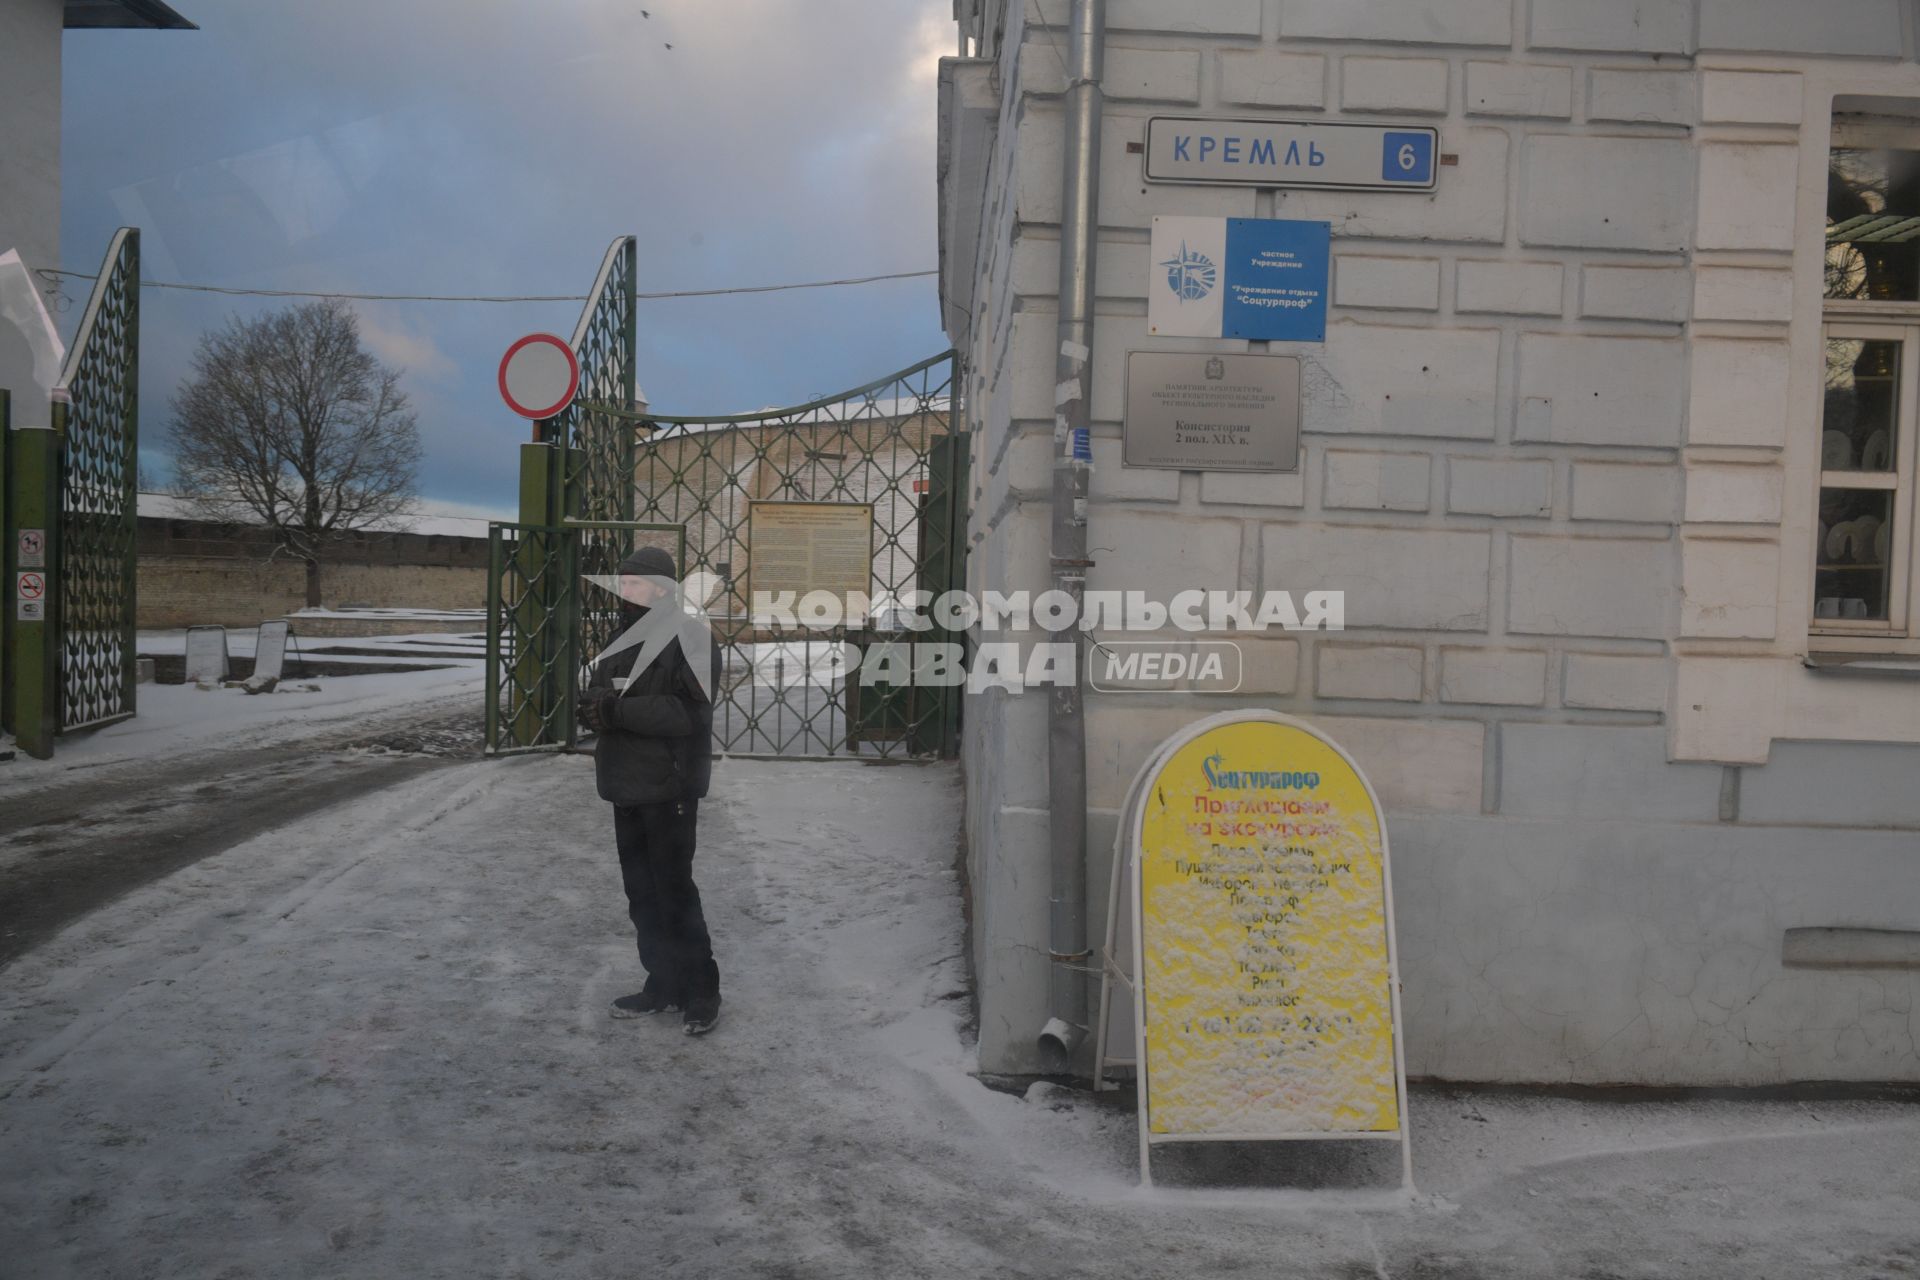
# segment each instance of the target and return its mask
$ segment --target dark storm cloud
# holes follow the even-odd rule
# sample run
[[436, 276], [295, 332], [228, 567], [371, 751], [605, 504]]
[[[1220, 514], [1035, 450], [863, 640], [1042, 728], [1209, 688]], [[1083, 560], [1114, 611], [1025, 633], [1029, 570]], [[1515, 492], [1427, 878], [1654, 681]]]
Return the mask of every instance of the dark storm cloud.
[[[199, 33], [73, 33], [66, 42], [64, 266], [92, 269], [115, 225], [143, 226], [149, 276], [259, 287], [381, 292], [546, 294], [584, 292], [614, 236], [639, 235], [642, 290], [701, 288], [928, 268], [934, 264], [934, 69], [952, 34], [948, 0], [650, 0], [645, 6], [613, 0], [331, 0], [326, 5], [182, 0]], [[793, 401], [867, 380], [943, 347], [930, 280], [829, 291], [641, 304], [641, 382], [654, 406], [720, 412]], [[525, 428], [506, 414], [493, 387], [493, 365], [511, 339], [534, 328], [570, 333], [577, 306], [528, 304], [504, 307], [369, 303], [360, 307], [370, 344], [408, 373], [427, 439], [427, 493], [467, 502], [511, 502], [515, 447]], [[167, 399], [203, 329], [278, 304], [148, 290], [145, 296], [144, 433], [158, 447]]]

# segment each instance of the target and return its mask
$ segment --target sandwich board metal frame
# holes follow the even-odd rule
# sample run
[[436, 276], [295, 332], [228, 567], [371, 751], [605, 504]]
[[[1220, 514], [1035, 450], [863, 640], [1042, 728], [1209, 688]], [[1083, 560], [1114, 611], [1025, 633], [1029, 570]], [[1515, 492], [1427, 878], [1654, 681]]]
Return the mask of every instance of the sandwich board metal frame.
[[[1106, 1056], [1115, 981], [1130, 987], [1134, 1013], [1134, 1066], [1138, 1113], [1141, 1186], [1151, 1186], [1151, 1149], [1158, 1144], [1200, 1142], [1259, 1142], [1396, 1140], [1400, 1143], [1401, 1189], [1411, 1193], [1413, 1184], [1397, 942], [1392, 891], [1390, 844], [1385, 815], [1370, 779], [1341, 744], [1303, 720], [1272, 711], [1246, 709], [1220, 713], [1195, 722], [1166, 739], [1140, 768], [1128, 788], [1119, 833], [1109, 895], [1108, 928], [1102, 949], [1102, 984], [1096, 1032], [1094, 1076], [1096, 1090], [1103, 1088], [1105, 1067], [1127, 1063]], [[1394, 1130], [1272, 1133], [1153, 1134], [1151, 1130], [1149, 1064], [1146, 1049], [1142, 860], [1145, 788], [1177, 751], [1210, 730], [1232, 724], [1255, 722], [1278, 724], [1307, 733], [1336, 753], [1358, 777], [1379, 821], [1382, 892], [1392, 1030], [1398, 1128]], [[1133, 970], [1128, 974], [1115, 949], [1121, 875], [1129, 881]]]

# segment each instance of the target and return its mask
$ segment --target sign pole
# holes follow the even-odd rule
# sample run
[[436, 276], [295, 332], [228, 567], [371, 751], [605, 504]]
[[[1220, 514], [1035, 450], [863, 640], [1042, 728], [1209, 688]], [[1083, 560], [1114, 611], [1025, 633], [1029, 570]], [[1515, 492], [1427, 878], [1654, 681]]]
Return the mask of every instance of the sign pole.
[[[7, 627], [10, 641], [6, 667], [11, 683], [10, 725], [20, 749], [38, 759], [52, 758], [60, 716], [59, 659], [59, 468], [62, 437], [53, 427], [8, 428], [8, 515], [17, 536], [7, 539], [8, 575]], [[40, 530], [43, 568], [23, 568], [18, 531]]]
[[582, 379], [578, 359], [568, 342], [551, 334], [531, 333], [512, 343], [500, 361], [497, 377], [499, 391], [508, 408], [531, 423], [531, 442], [521, 446], [519, 520], [523, 528], [512, 552], [521, 593], [510, 602], [516, 613], [515, 634], [536, 637], [534, 644], [514, 654], [515, 676], [507, 710], [511, 745], [521, 748], [551, 741], [558, 726], [565, 726], [564, 741], [571, 747], [576, 730], [566, 698], [570, 678], [562, 676], [561, 663], [572, 663], [571, 647], [578, 627], [560, 616], [562, 602], [577, 600], [578, 586], [572, 575], [572, 536], [558, 530], [572, 513], [568, 480], [571, 468], [564, 422], [558, 420], [575, 399]]

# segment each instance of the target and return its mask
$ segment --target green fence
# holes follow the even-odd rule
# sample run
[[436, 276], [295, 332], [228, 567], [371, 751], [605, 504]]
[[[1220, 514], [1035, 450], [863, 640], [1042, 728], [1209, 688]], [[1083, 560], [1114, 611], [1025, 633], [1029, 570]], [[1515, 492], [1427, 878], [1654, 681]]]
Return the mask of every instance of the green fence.
[[[712, 593], [708, 605], [724, 660], [714, 726], [717, 750], [748, 756], [897, 758], [951, 754], [956, 744], [961, 692], [912, 679], [921, 645], [964, 643], [957, 633], [909, 630], [905, 624], [916, 592], [934, 596], [963, 585], [968, 484], [966, 438], [958, 429], [957, 357], [950, 351], [860, 387], [793, 407], [714, 417], [623, 412], [636, 434], [633, 482], [636, 518], [684, 525], [688, 534], [683, 574], [703, 576]], [[793, 625], [755, 609], [756, 582], [772, 577], [764, 563], [787, 548], [756, 545], [756, 512], [778, 511], [790, 503], [846, 513], [865, 524], [864, 589], [871, 610], [832, 627]]]
[[29, 418], [15, 388], [10, 407], [11, 421], [0, 435], [0, 507], [4, 507], [5, 571], [4, 656], [0, 658], [0, 717], [29, 755], [49, 757], [58, 733], [113, 723], [134, 714], [136, 693], [136, 555], [139, 343], [139, 232], [123, 228], [112, 241], [50, 403]]
[[134, 714], [136, 687], [136, 535], [137, 519], [139, 234], [125, 228], [117, 234], [85, 312], [63, 376], [64, 404], [55, 402], [54, 422], [63, 443], [61, 528], [58, 543], [58, 572], [62, 731], [108, 723]]
[[612, 545], [630, 548], [652, 542], [674, 552], [677, 564], [685, 555], [684, 531], [677, 526], [583, 521], [549, 525], [495, 523], [490, 527], [486, 661], [485, 741], [489, 754], [568, 749], [577, 745], [579, 731], [573, 712], [585, 667], [618, 632], [620, 599], [581, 568], [586, 548]]

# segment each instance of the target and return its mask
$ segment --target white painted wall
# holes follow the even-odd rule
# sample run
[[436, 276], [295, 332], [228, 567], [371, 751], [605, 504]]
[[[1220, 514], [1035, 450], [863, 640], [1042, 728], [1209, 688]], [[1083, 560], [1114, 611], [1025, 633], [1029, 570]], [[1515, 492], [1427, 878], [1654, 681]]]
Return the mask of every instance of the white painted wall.
[[[31, 267], [59, 267], [62, 0], [8, 0], [0, 6], [0, 252], [16, 248]], [[5, 321], [0, 321], [0, 385], [13, 391], [14, 422], [45, 425], [46, 405], [33, 391], [31, 360], [24, 342]]]
[[[1093, 588], [1346, 589], [1348, 633], [1269, 643], [1240, 695], [1088, 695], [1093, 919], [1103, 918], [1109, 841], [1124, 782], [1156, 741], [1193, 718], [1242, 702], [1310, 716], [1347, 745], [1375, 780], [1394, 828], [1412, 1072], [1484, 1079], [1750, 1083], [1809, 1078], [1920, 1078], [1908, 1017], [1920, 974], [1783, 972], [1781, 930], [1835, 924], [1920, 929], [1920, 806], [1897, 779], [1919, 759], [1920, 681], [1837, 680], [1805, 669], [1820, 373], [1820, 263], [1829, 103], [1837, 92], [1920, 97], [1913, 5], [1885, 0], [1110, 0], [1094, 372]], [[987, 3], [977, 30], [1005, 35], [969, 73], [1001, 104], [983, 184], [947, 195], [946, 224], [973, 230], [964, 321], [949, 330], [967, 357], [974, 447], [973, 586], [1008, 590], [1045, 584], [1059, 204], [1066, 0]], [[1334, 304], [1325, 344], [1273, 345], [1305, 361], [1302, 470], [1286, 477], [1124, 470], [1118, 463], [1124, 354], [1132, 348], [1242, 350], [1245, 344], [1146, 337], [1147, 236], [1154, 213], [1317, 218], [1334, 224]], [[1044, 700], [990, 692], [967, 705], [968, 835], [986, 1069], [1032, 1071], [1047, 987]], [[1152, 113], [1184, 113], [1431, 123], [1450, 157], [1431, 196], [1147, 186], [1129, 150]]]

